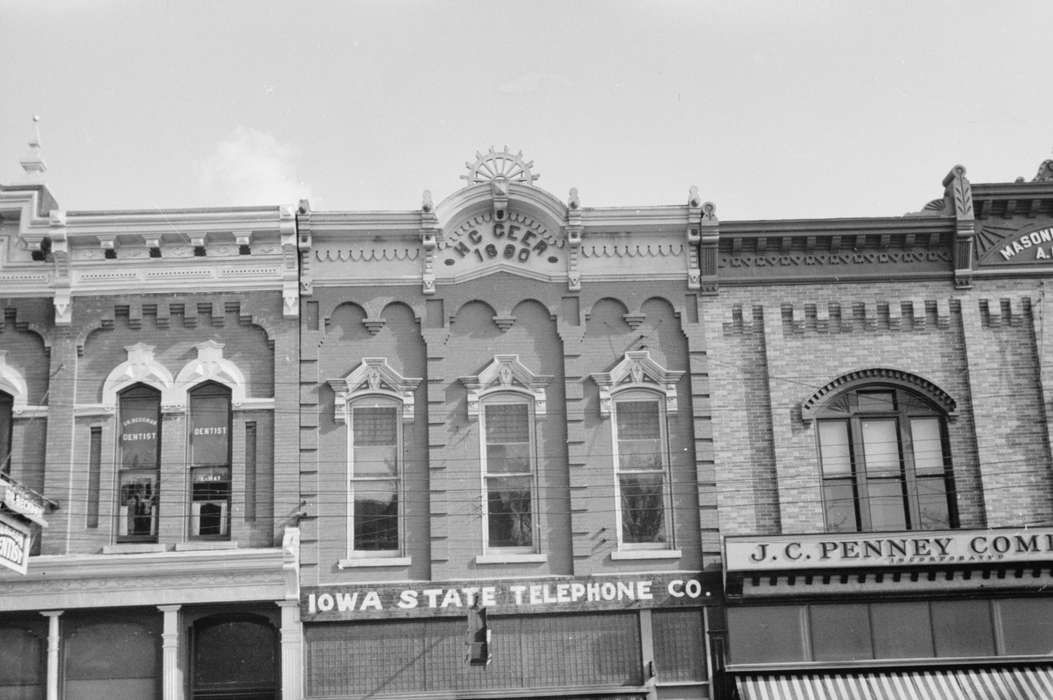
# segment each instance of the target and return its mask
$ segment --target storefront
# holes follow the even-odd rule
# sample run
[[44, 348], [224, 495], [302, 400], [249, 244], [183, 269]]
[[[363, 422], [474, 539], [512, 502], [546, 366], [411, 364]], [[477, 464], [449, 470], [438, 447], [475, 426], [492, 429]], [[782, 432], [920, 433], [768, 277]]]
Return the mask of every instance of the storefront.
[[709, 606], [716, 602], [716, 592], [698, 576], [637, 574], [620, 577], [560, 577], [514, 580], [435, 582], [372, 586], [332, 586], [305, 588], [300, 595], [304, 634], [306, 698], [404, 697], [449, 697], [450, 691], [472, 698], [526, 697], [535, 698], [709, 698], [711, 671], [706, 631]]
[[1053, 528], [923, 531], [779, 536], [725, 537], [729, 671], [741, 700], [808, 698], [1047, 698], [1053, 696], [1053, 599], [1048, 589], [1053, 580]]

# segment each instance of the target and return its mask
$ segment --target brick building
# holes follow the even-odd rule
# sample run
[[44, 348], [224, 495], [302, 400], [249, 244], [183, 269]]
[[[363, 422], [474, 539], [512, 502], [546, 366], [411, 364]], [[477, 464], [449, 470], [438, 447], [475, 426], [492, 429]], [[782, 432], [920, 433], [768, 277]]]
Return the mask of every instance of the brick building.
[[703, 307], [708, 346], [727, 595], [728, 670], [742, 699], [812, 697], [1049, 697], [1053, 690], [1053, 600], [1048, 593], [1052, 554], [1049, 398], [1051, 365], [1046, 292], [1053, 212], [1051, 162], [1030, 182], [970, 184], [960, 165], [946, 175], [944, 195], [913, 214], [892, 218], [725, 222], [719, 224], [719, 294]]
[[[490, 151], [471, 164], [465, 186], [435, 205], [427, 192], [418, 210], [389, 212], [313, 211], [303, 202], [298, 222], [302, 256], [300, 464], [303, 500], [301, 567], [305, 697], [641, 697], [696, 698], [708, 695], [707, 608], [720, 593], [702, 574], [719, 556], [704, 339], [697, 295], [701, 280], [695, 248], [707, 213], [695, 192], [682, 205], [623, 209], [582, 207], [574, 190], [566, 204], [536, 185], [532, 166], [515, 153]], [[466, 618], [483, 628], [473, 608], [484, 608], [490, 637], [465, 650]]]
[[35, 140], [25, 162], [26, 183], [0, 188], [0, 429], [4, 494], [45, 494], [49, 508], [34, 532], [35, 553], [24, 576], [5, 569], [0, 579], [0, 698], [275, 698], [284, 682], [297, 695], [299, 664], [295, 527], [298, 505], [295, 435], [280, 436], [274, 425], [298, 412], [290, 376], [295, 376], [298, 318], [294, 215], [278, 208], [160, 211], [62, 211], [40, 180], [44, 167]]

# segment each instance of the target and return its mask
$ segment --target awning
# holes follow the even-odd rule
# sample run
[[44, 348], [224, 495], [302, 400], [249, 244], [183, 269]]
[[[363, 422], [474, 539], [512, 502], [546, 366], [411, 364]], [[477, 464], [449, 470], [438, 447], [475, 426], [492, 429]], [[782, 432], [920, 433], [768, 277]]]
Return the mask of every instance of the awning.
[[1005, 666], [1001, 667], [966, 667], [937, 670], [906, 670], [851, 673], [789, 673], [740, 675], [735, 678], [740, 700], [1050, 700], [1053, 696], [1053, 666]]

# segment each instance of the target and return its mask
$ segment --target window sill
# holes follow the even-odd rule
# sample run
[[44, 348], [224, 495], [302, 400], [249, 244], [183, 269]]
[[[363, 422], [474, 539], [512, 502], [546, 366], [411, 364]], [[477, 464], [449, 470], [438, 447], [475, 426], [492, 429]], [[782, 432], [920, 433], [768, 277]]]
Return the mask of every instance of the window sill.
[[223, 541], [193, 541], [178, 543], [175, 546], [175, 551], [220, 550], [234, 549], [238, 546], [236, 542], [225, 540]]
[[610, 556], [612, 560], [643, 560], [666, 559], [678, 559], [682, 557], [682, 552], [678, 549], [640, 549], [638, 550], [620, 550], [612, 551]]
[[337, 564], [339, 569], [378, 567], [403, 567], [411, 565], [411, 557], [364, 557], [358, 558], [340, 559]]
[[167, 551], [167, 545], [160, 543], [116, 543], [118, 544], [107, 545], [102, 548], [102, 554], [129, 554], [158, 553]]
[[546, 555], [533, 553], [492, 553], [494, 554], [478, 555], [475, 558], [475, 563], [481, 565], [504, 564], [545, 563], [547, 559]]

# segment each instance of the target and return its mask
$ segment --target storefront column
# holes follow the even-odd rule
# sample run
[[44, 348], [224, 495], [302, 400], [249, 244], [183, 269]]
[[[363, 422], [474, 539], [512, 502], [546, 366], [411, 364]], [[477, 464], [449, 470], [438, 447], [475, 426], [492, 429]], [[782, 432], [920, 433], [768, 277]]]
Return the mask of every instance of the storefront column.
[[163, 614], [162, 650], [163, 700], [182, 700], [184, 695], [184, 686], [182, 670], [180, 663], [180, 605], [165, 605], [157, 607]]
[[46, 700], [59, 700], [59, 686], [58, 682], [59, 676], [60, 650], [60, 633], [59, 618], [64, 611], [42, 611], [41, 614], [48, 618], [49, 622], [47, 656], [47, 673]]
[[303, 635], [299, 604], [299, 600], [284, 600], [277, 603], [281, 609], [281, 656], [282, 696], [283, 700], [302, 700], [303, 694]]

